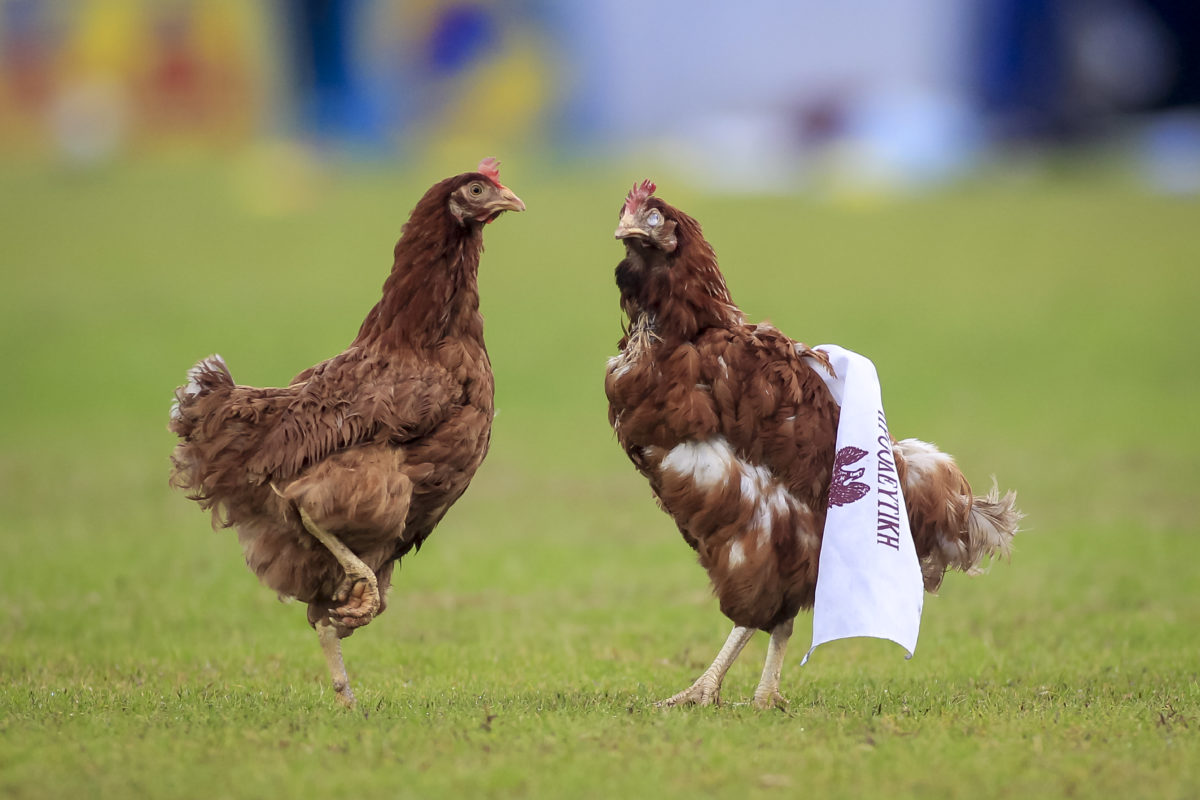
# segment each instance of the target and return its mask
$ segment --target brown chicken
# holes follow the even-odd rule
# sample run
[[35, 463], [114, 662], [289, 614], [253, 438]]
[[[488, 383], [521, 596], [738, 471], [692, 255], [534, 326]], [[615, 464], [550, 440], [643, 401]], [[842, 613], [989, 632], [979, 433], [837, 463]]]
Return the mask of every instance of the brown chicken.
[[477, 285], [483, 227], [505, 211], [523, 211], [524, 203], [499, 181], [497, 161], [485, 158], [476, 171], [443, 180], [428, 190], [413, 210], [394, 251], [394, 263], [380, 299], [364, 320], [356, 338], [344, 352], [302, 372], [285, 388], [257, 388], [235, 384], [224, 361], [216, 354], [192, 367], [185, 385], [176, 390], [168, 428], [181, 438], [173, 453], [171, 482], [212, 512], [214, 526], [235, 527], [248, 565], [270, 589], [308, 604], [308, 619], [318, 634], [339, 702], [354, 705], [339, 642], [383, 611], [395, 563], [423, 542], [468, 485], [488, 450], [493, 414], [493, 376], [484, 343]]
[[[766, 324], [750, 325], [732, 299], [712, 250], [695, 220], [654, 196], [655, 186], [646, 180], [627, 195], [615, 236], [624, 241], [626, 256], [615, 270], [622, 308], [630, 321], [618, 353], [608, 364], [605, 386], [610, 405], [609, 417], [619, 442], [706, 569], [722, 611], [735, 625], [714, 663], [692, 686], [659, 705], [717, 703], [724, 674], [757, 629], [771, 633], [766, 662], [753, 701], [757, 708], [784, 705], [778, 679], [796, 613], [813, 606], [824, 523], [830, 495], [839, 407], [814, 367], [828, 369], [828, 359]], [[975, 497], [952, 458], [926, 442], [911, 439], [892, 443], [926, 591], [936, 591], [948, 567], [973, 572], [985, 556], [1007, 553], [1020, 516], [1013, 493]], [[853, 483], [835, 489], [853, 496]]]

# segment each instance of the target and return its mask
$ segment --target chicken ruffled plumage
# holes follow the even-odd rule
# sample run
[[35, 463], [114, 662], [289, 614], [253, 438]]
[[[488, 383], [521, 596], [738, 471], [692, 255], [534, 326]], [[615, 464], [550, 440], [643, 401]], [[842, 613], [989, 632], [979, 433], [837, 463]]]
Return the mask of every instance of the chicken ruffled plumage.
[[273, 591], [308, 603], [308, 621], [318, 630], [339, 701], [350, 706], [354, 701], [342, 663], [339, 640], [382, 613], [395, 562], [421, 544], [468, 485], [488, 450], [493, 414], [493, 377], [484, 343], [477, 285], [483, 226], [507, 210], [524, 210], [524, 203], [499, 182], [496, 161], [487, 158], [476, 171], [438, 182], [424, 195], [405, 224], [382, 295], [345, 352], [301, 372], [286, 388], [258, 388], [236, 384], [220, 355], [204, 359], [188, 372], [188, 382], [177, 390], [168, 428], [181, 438], [173, 453], [171, 482], [213, 513], [214, 525], [236, 528], [249, 567]]

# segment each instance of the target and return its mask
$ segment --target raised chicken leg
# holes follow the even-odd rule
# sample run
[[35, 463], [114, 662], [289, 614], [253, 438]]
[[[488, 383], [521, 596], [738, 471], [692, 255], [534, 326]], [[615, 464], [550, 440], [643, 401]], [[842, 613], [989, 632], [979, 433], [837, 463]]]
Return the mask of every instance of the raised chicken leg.
[[330, 618], [345, 628], [356, 628], [368, 624], [378, 612], [380, 607], [380, 597], [377, 578], [372, 570], [335, 536], [317, 525], [301, 506], [299, 513], [306, 529], [326, 547], [344, 569], [346, 577], [334, 596], [334, 600], [345, 604], [330, 611]]

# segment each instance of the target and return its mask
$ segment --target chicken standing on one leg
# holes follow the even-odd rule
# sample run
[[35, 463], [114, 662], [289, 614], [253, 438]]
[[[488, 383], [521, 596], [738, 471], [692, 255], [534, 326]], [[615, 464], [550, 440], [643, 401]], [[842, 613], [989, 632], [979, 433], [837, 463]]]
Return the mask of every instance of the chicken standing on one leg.
[[172, 483], [213, 513], [214, 526], [236, 527], [247, 563], [263, 583], [280, 594], [307, 602], [309, 620], [317, 631], [339, 702], [354, 705], [339, 642], [382, 612], [395, 563], [422, 543], [466, 488], [488, 450], [493, 414], [493, 376], [484, 343], [477, 284], [483, 227], [506, 211], [524, 211], [524, 203], [499, 181], [497, 161], [486, 158], [475, 171], [441, 181], [428, 190], [413, 211], [394, 250], [394, 264], [378, 301], [346, 351], [299, 374], [286, 388], [257, 388], [235, 384], [222, 358], [213, 355], [189, 370], [187, 383], [178, 389], [168, 428], [181, 438], [172, 455]]

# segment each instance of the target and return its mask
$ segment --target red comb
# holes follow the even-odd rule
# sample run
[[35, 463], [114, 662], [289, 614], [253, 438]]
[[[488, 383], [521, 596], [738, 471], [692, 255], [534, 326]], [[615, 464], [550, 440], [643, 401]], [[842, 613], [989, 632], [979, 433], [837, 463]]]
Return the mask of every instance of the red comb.
[[627, 195], [625, 206], [625, 213], [633, 213], [655, 192], [656, 186], [651, 180], [644, 180], [640, 185], [636, 183]]
[[495, 157], [489, 157], [482, 160], [478, 166], [477, 171], [485, 176], [498, 187], [502, 187], [499, 178], [499, 169], [500, 163]]

